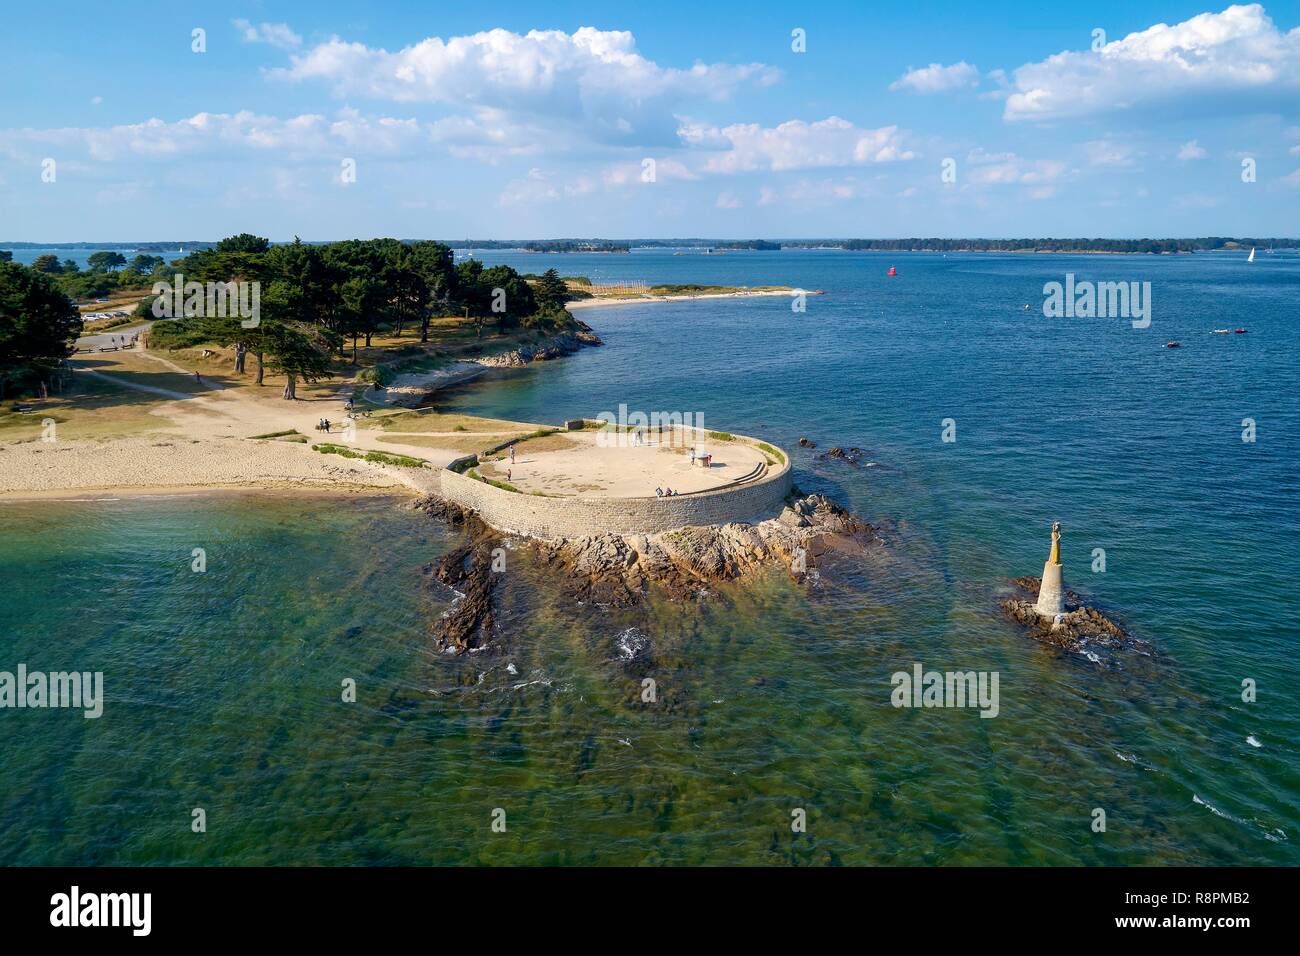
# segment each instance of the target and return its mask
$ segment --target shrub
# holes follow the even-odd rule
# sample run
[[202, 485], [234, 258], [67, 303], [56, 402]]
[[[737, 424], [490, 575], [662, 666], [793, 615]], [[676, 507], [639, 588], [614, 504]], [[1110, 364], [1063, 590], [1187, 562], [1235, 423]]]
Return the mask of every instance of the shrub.
[[285, 430], [253, 436], [250, 437], [253, 439], [274, 439], [297, 434], [296, 430], [292, 429]]
[[367, 369], [364, 369], [357, 373], [356, 380], [360, 382], [367, 382], [377, 386], [384, 387], [388, 385], [393, 379], [393, 374], [387, 367], [378, 365]]
[[360, 459], [369, 462], [409, 468], [423, 468], [427, 464], [425, 460], [403, 455], [392, 455], [375, 451], [371, 451], [363, 454], [357, 450], [329, 443], [322, 443], [311, 447], [322, 454], [334, 454], [351, 459]]

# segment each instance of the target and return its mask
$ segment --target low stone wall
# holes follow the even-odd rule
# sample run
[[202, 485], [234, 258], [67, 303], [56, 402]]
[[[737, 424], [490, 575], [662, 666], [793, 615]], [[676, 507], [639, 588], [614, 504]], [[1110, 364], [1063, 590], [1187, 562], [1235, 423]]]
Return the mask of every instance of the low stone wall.
[[[488, 524], [502, 531], [545, 539], [568, 538], [611, 532], [627, 534], [652, 533], [690, 525], [709, 525], [762, 520], [778, 513], [793, 484], [788, 454], [781, 450], [784, 461], [770, 467], [762, 479], [751, 483], [669, 498], [549, 497], [507, 491], [446, 468], [440, 472], [441, 496], [476, 512]], [[754, 440], [736, 436], [734, 440], [756, 445]]]

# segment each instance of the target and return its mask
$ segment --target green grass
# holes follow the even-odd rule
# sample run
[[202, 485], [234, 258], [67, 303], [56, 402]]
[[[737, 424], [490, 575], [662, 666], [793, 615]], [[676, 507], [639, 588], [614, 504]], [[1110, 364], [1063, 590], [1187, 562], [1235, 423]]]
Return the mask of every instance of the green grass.
[[294, 428], [286, 430], [263, 434], [249, 437], [256, 440], [280, 438], [293, 435], [299, 435]]
[[775, 457], [779, 462], [784, 463], [786, 459], [784, 454], [778, 449], [765, 442], [756, 443], [758, 448], [768, 454]]
[[428, 464], [425, 460], [403, 455], [392, 455], [375, 451], [363, 453], [343, 446], [327, 443], [312, 445], [312, 449], [324, 454], [335, 454], [346, 458], [364, 460], [368, 462], [411, 468], [423, 468]]
[[731, 442], [735, 437], [730, 433], [718, 431], [710, 431], [709, 434], [710, 439], [721, 442]]
[[476, 469], [471, 468], [464, 473], [469, 477], [478, 480], [505, 491], [517, 493], [522, 493], [520, 489], [509, 483], [488, 478], [480, 474]]

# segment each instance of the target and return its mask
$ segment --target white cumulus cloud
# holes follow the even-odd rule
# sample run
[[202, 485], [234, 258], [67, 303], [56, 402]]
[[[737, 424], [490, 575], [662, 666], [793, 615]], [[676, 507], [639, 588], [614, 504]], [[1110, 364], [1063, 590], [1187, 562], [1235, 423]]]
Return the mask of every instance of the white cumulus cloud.
[[289, 50], [296, 49], [302, 45], [302, 37], [296, 33], [286, 23], [267, 23], [253, 24], [249, 20], [240, 18], [232, 21], [233, 26], [239, 31], [244, 42], [251, 43], [264, 43], [282, 49]]
[[290, 57], [291, 66], [271, 71], [272, 75], [292, 82], [317, 81], [329, 83], [336, 95], [496, 109], [515, 114], [551, 117], [579, 125], [594, 139], [616, 143], [671, 142], [675, 126], [674, 107], [697, 99], [724, 100], [741, 87], [774, 83], [780, 72], [763, 64], [697, 64], [685, 69], [662, 66], [639, 53], [632, 33], [583, 27], [570, 34], [557, 30], [534, 30], [522, 35], [500, 28], [447, 39], [433, 36], [394, 52], [334, 38]]
[[852, 166], [911, 159], [915, 154], [904, 147], [902, 134], [896, 125], [866, 130], [838, 116], [814, 122], [791, 120], [774, 127], [763, 127], [757, 124], [737, 124], [721, 128], [699, 124], [684, 124], [677, 132], [683, 144], [713, 151], [704, 162], [705, 171], [716, 173], [734, 173], [763, 170], [776, 172], [806, 168]]
[[890, 84], [890, 90], [903, 90], [923, 94], [938, 93], [977, 86], [979, 82], [979, 70], [974, 66], [963, 61], [947, 66], [932, 62], [928, 67], [908, 70], [902, 77]]
[[284, 118], [245, 111], [234, 113], [201, 112], [172, 122], [155, 117], [138, 123], [102, 127], [37, 129], [25, 128], [0, 130], [0, 149], [13, 155], [29, 155], [33, 149], [54, 146], [81, 152], [89, 159], [104, 162], [127, 160], [169, 160], [188, 156], [220, 154], [235, 159], [273, 153], [280, 159], [308, 160], [344, 149], [359, 155], [397, 155], [412, 149], [429, 151], [439, 144], [436, 125], [422, 125], [413, 119], [364, 116], [353, 109], [342, 109], [332, 121], [319, 114], [303, 114]]
[[1230, 6], [1219, 13], [1203, 13], [1175, 25], [1161, 23], [1105, 45], [1100, 51], [1065, 51], [1013, 71], [1013, 91], [1006, 100], [1004, 118], [1010, 121], [1028, 120], [1045, 121], [1161, 106], [1184, 99], [1193, 100], [1199, 110], [1214, 108], [1234, 112], [1269, 109], [1269, 93], [1282, 103], [1300, 94], [1300, 27], [1281, 33], [1260, 4]]

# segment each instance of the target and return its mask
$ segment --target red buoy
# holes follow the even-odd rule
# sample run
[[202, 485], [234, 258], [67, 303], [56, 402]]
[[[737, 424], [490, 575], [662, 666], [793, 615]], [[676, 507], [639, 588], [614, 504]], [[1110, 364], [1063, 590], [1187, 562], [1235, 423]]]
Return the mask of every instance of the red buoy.
[[896, 267], [891, 266], [888, 271], [888, 276], [892, 277], [897, 276]]

